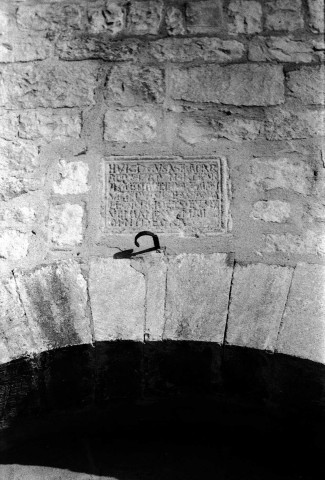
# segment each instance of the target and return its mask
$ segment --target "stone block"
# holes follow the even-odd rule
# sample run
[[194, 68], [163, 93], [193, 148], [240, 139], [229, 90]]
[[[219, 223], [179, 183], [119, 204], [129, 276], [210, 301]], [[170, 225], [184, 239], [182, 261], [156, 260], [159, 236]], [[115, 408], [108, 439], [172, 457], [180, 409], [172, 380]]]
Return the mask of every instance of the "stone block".
[[258, 201], [253, 205], [253, 209], [250, 215], [254, 220], [262, 220], [266, 222], [282, 223], [286, 221], [290, 216], [291, 207], [289, 203], [278, 200], [267, 200], [263, 201]]
[[261, 32], [262, 28], [262, 9], [261, 4], [253, 0], [232, 0], [228, 7], [228, 13], [230, 17], [231, 21], [228, 26], [228, 30], [230, 34], [252, 34], [256, 33]]
[[89, 24], [88, 28], [90, 32], [96, 34], [104, 32], [112, 36], [114, 36], [122, 32], [125, 26], [125, 21], [126, 9], [122, 2], [114, 1], [108, 1], [103, 5], [98, 7], [88, 8], [87, 12]]
[[126, 106], [134, 106], [145, 102], [150, 103], [163, 103], [165, 95], [165, 84], [163, 71], [157, 67], [145, 66], [136, 66], [131, 63], [126, 65], [120, 65], [113, 67], [108, 77], [104, 94], [106, 99], [110, 102], [114, 102]]
[[198, 254], [182, 254], [169, 261], [167, 276], [166, 321], [164, 330], [163, 339], [223, 343], [224, 334], [228, 310], [229, 295], [233, 266], [227, 259], [227, 254], [212, 254], [208, 255]]
[[42, 139], [49, 142], [58, 140], [63, 141], [70, 138], [79, 138], [81, 131], [81, 115], [78, 111], [70, 110], [43, 110], [41, 111], [30, 111], [22, 112], [19, 116], [19, 137], [22, 138], [31, 140]]
[[89, 166], [85, 163], [81, 161], [76, 161], [67, 163], [65, 160], [61, 160], [59, 164], [58, 172], [61, 179], [53, 183], [53, 190], [55, 194], [65, 195], [68, 194], [79, 194], [86, 193], [89, 189], [88, 184], [88, 180]]
[[17, 23], [19, 28], [30, 31], [42, 31], [55, 30], [53, 31], [72, 29], [80, 29], [81, 27], [84, 10], [82, 6], [74, 4], [66, 5], [58, 3], [51, 4], [25, 5], [19, 6], [17, 12]]
[[97, 68], [90, 62], [83, 62], [73, 63], [61, 62], [48, 64], [41, 62], [34, 64], [28, 64], [22, 63], [7, 65], [0, 68], [0, 105], [9, 109], [22, 108], [53, 107], [51, 108], [64, 107], [71, 107], [91, 105], [94, 103], [94, 91], [96, 83]]
[[317, 110], [291, 106], [285, 109], [283, 108], [267, 109], [266, 114], [265, 132], [267, 140], [302, 139], [312, 137], [321, 136], [324, 134], [325, 124], [325, 110]]
[[306, 195], [312, 193], [315, 183], [314, 172], [312, 167], [308, 164], [300, 160], [291, 160], [287, 158], [280, 158], [276, 159], [270, 158], [259, 158], [253, 160], [250, 169], [250, 185], [260, 191], [267, 191], [275, 189], [282, 189], [292, 191], [299, 194]]
[[11, 277], [4, 279], [0, 282], [0, 364], [2, 364], [31, 353], [37, 349], [30, 331], [24, 309], [22, 305], [16, 288], [16, 284], [13, 275]]
[[324, 33], [325, 20], [324, 19], [324, 13], [325, 9], [324, 0], [307, 0], [308, 4], [309, 14], [309, 25], [317, 32]]
[[299, 63], [307, 63], [316, 62], [322, 60], [323, 55], [322, 52], [317, 50], [311, 41], [307, 40], [295, 40], [289, 37], [254, 37], [249, 43], [249, 51], [248, 56], [249, 60], [258, 62], [269, 61], [273, 61]]
[[39, 267], [32, 271], [15, 272], [15, 275], [20, 297], [27, 316], [30, 332], [39, 352], [55, 348], [60, 348], [65, 346], [92, 343], [90, 321], [88, 317], [87, 296], [87, 284], [81, 272], [80, 265], [71, 260], [56, 264]]
[[83, 210], [82, 205], [66, 203], [64, 204], [54, 205], [50, 207], [48, 226], [49, 237], [52, 242], [60, 247], [70, 247], [81, 244], [83, 236], [82, 237], [83, 227]]
[[0, 259], [15, 260], [19, 260], [27, 256], [29, 244], [29, 234], [15, 230], [7, 230], [0, 234]]
[[0, 138], [7, 140], [12, 140], [17, 139], [18, 135], [18, 124], [19, 126], [18, 114], [15, 112], [3, 110], [4, 111], [0, 111]]
[[165, 20], [167, 31], [169, 35], [182, 35], [186, 34], [185, 20], [182, 13], [180, 9], [175, 7], [176, 6], [169, 6], [168, 8], [167, 6]]
[[109, 110], [105, 113], [104, 126], [104, 140], [113, 142], [132, 143], [148, 143], [157, 137], [157, 120], [155, 115], [151, 111], [141, 110], [129, 109], [125, 111]]
[[186, 23], [188, 32], [192, 34], [211, 33], [215, 33], [220, 32], [223, 28], [223, 24], [222, 7], [218, 0], [206, 0], [204, 1], [186, 3]]
[[304, 28], [304, 23], [302, 10], [301, 5], [301, 0], [274, 0], [266, 4], [265, 28], [271, 30], [276, 31], [280, 31], [282, 30], [291, 32], [297, 30]]
[[318, 67], [303, 67], [295, 71], [288, 72], [287, 77], [287, 86], [289, 90], [289, 95], [300, 100], [301, 103], [305, 105], [314, 104], [320, 104], [324, 105], [325, 101], [325, 69], [323, 65]]
[[300, 235], [290, 234], [292, 233], [278, 234], [269, 234], [265, 235], [265, 246], [262, 250], [266, 253], [278, 254], [279, 253], [287, 255], [312, 255], [321, 257], [325, 256], [325, 241], [324, 234], [319, 234], [311, 230], [305, 229], [304, 233]]
[[292, 277], [293, 269], [289, 267], [285, 267], [274, 265], [257, 264], [249, 265], [242, 265], [236, 264], [234, 271], [231, 294], [226, 339], [226, 343], [228, 344], [263, 350], [274, 351], [282, 317], [287, 299]]
[[140, 35], [144, 35], [149, 34], [153, 35], [158, 34], [162, 19], [163, 6], [163, 2], [160, 0], [148, 0], [146, 1], [132, 1], [130, 5], [127, 17], [127, 30], [129, 34]]
[[194, 38], [166, 38], [157, 40], [149, 43], [144, 46], [144, 54], [155, 60], [162, 62], [190, 62], [198, 60], [211, 61], [221, 63], [235, 61], [242, 59], [245, 53], [245, 47], [242, 43], [235, 40], [223, 40], [219, 38], [205, 37]]
[[325, 352], [324, 348], [325, 340], [325, 304], [324, 289], [325, 267], [321, 265], [309, 264], [302, 263], [297, 265], [293, 276], [293, 280], [283, 318], [283, 326], [280, 332], [276, 350], [281, 353], [301, 358], [306, 358], [315, 362], [325, 363]]
[[143, 341], [144, 337], [145, 313], [145, 302], [146, 288], [144, 275], [132, 267], [129, 260], [116, 260], [112, 258], [95, 258], [90, 261], [90, 267], [89, 290], [94, 326], [95, 341], [120, 340], [126, 340]]
[[27, 34], [20, 32], [16, 32], [2, 38], [0, 37], [0, 63], [22, 62], [38, 60], [43, 60], [49, 57], [53, 50], [51, 42], [47, 39], [40, 36]]
[[235, 65], [220, 66], [215, 65], [192, 67], [181, 69], [172, 68], [170, 82], [171, 96], [175, 99], [196, 102], [218, 103], [234, 105], [258, 106], [275, 105], [280, 104], [284, 102], [284, 79], [282, 66], [274, 65], [239, 64]]

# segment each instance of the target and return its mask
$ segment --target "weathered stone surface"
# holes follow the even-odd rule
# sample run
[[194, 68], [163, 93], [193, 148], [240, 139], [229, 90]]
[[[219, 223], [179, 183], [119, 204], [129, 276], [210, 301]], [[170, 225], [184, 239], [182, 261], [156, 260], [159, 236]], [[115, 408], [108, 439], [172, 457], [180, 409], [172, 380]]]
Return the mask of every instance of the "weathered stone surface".
[[11, 34], [4, 37], [0, 38], [0, 62], [2, 63], [21, 62], [37, 60], [42, 60], [48, 58], [52, 52], [53, 48], [49, 40], [40, 36], [26, 34], [19, 32], [20, 33]]
[[57, 245], [61, 247], [79, 245], [82, 241], [82, 231], [83, 209], [81, 205], [66, 203], [65, 204], [55, 205], [50, 208], [48, 227], [50, 240]]
[[232, 0], [228, 7], [228, 13], [232, 21], [228, 26], [229, 33], [234, 34], [238, 34], [242, 33], [247, 34], [259, 33], [262, 29], [262, 9], [261, 4], [253, 0]]
[[58, 172], [60, 176], [59, 180], [53, 184], [53, 189], [54, 193], [62, 195], [71, 194], [77, 194], [86, 193], [89, 189], [88, 184], [88, 180], [89, 166], [85, 163], [81, 161], [76, 161], [67, 163], [65, 160], [61, 160], [59, 164], [59, 168]]
[[16, 284], [13, 276], [0, 281], [0, 363], [3, 364], [13, 359], [18, 358], [34, 351], [36, 346], [32, 337], [28, 324], [27, 319], [16, 288]]
[[144, 337], [145, 313], [145, 300], [146, 288], [144, 275], [132, 267], [129, 260], [116, 260], [112, 258], [96, 258], [91, 260], [90, 267], [89, 289], [94, 326], [95, 341], [120, 340], [130, 340], [143, 341]]
[[127, 27], [128, 33], [138, 35], [153, 34], [157, 34], [159, 30], [162, 19], [163, 2], [160, 0], [148, 0], [146, 1], [133, 1], [131, 2], [127, 18]]
[[266, 14], [265, 25], [266, 28], [271, 30], [278, 31], [283, 30], [292, 31], [304, 28], [304, 23], [302, 11], [301, 6], [301, 0], [276, 0], [266, 4], [267, 8]]
[[0, 105], [9, 108], [63, 107], [73, 107], [86, 105], [90, 105], [94, 103], [94, 91], [96, 84], [97, 67], [90, 62], [86, 62], [75, 64], [62, 62], [49, 64], [40, 62], [35, 64], [15, 64], [3, 66], [0, 70]]
[[18, 126], [19, 122], [18, 119], [18, 115], [16, 112], [8, 111], [2, 110], [4, 111], [0, 111], [0, 136], [2, 139], [9, 140], [13, 140], [17, 138], [18, 136]]
[[60, 29], [64, 30], [69, 29], [79, 29], [81, 26], [83, 11], [83, 7], [78, 5], [66, 5], [58, 3], [54, 3], [52, 4], [24, 5], [18, 7], [17, 14], [17, 23], [20, 28], [30, 31], [35, 31], [56, 30]]
[[32, 140], [37, 139], [43, 139], [47, 141], [52, 141], [59, 140], [63, 141], [69, 138], [79, 138], [81, 130], [81, 115], [78, 111], [68, 110], [49, 110], [51, 111], [44, 110], [40, 111], [30, 111], [24, 112], [19, 115], [19, 137]]
[[96, 8], [94, 7], [88, 9], [89, 30], [92, 33], [96, 33], [106, 32], [113, 36], [117, 35], [123, 31], [125, 24], [125, 18], [126, 10], [124, 5], [120, 2], [113, 1], [109, 1], [103, 5]]
[[78, 36], [72, 36], [63, 35], [56, 41], [56, 51], [59, 57], [64, 60], [76, 60], [99, 59], [110, 61], [127, 61], [134, 60], [137, 55], [139, 47], [139, 40], [131, 39], [115, 40], [113, 41], [107, 38], [107, 35], [89, 35], [83, 34]]
[[0, 258], [11, 260], [18, 260], [24, 258], [28, 254], [29, 239], [26, 233], [15, 230], [7, 230], [0, 234]]
[[235, 40], [224, 40], [217, 38], [203, 37], [197, 38], [166, 38], [151, 42], [144, 47], [146, 53], [148, 53], [149, 57], [162, 62], [170, 61], [173, 62], [191, 62], [199, 59], [207, 61], [213, 61], [221, 63], [226, 62], [240, 60], [245, 55], [245, 46], [241, 43]]
[[300, 100], [302, 104], [308, 105], [309, 104], [325, 104], [325, 69], [323, 65], [318, 67], [303, 67], [299, 70], [289, 72], [287, 75], [287, 85], [290, 95]]
[[315, 181], [313, 168], [308, 164], [300, 160], [291, 160], [287, 158], [280, 158], [276, 159], [270, 158], [259, 158], [253, 160], [250, 169], [250, 185], [261, 191], [266, 191], [279, 188], [281, 189], [290, 190], [303, 195], [309, 195], [313, 190]]
[[108, 233], [132, 233], [141, 230], [152, 230], [158, 233], [171, 233], [192, 235], [203, 234], [216, 234], [225, 233], [231, 229], [230, 198], [230, 182], [227, 162], [225, 158], [192, 158], [164, 157], [142, 159], [138, 157], [119, 157], [111, 157], [104, 163], [102, 203], [103, 229]]
[[266, 222], [270, 222], [281, 223], [285, 222], [290, 216], [291, 207], [289, 203], [278, 200], [267, 200], [265, 201], [259, 201], [254, 204], [253, 209], [250, 215], [256, 220], [262, 220]]
[[325, 340], [325, 304], [324, 289], [325, 267], [320, 265], [298, 264], [295, 270], [288, 300], [283, 318], [283, 327], [280, 332], [276, 350], [281, 353], [311, 360], [316, 362], [325, 363], [325, 352], [324, 348]]
[[173, 6], [168, 6], [170, 7], [167, 7], [165, 19], [167, 31], [169, 35], [184, 35], [186, 32], [185, 24], [185, 20], [181, 11], [181, 10]]
[[24, 206], [18, 205], [13, 202], [8, 203], [4, 203], [3, 205], [0, 205], [0, 228], [14, 228], [16, 227], [23, 228], [30, 225], [36, 218], [36, 213], [35, 209], [29, 206]]
[[227, 328], [226, 342], [229, 344], [243, 346], [251, 348], [274, 351], [280, 325], [290, 286], [293, 270], [292, 268], [273, 265], [258, 264], [243, 266], [236, 264], [233, 278]]
[[302, 138], [315, 137], [324, 134], [325, 124], [325, 110], [319, 110], [297, 108], [291, 106], [286, 108], [282, 108], [268, 109], [266, 112], [266, 122], [265, 127], [266, 139], [271, 140], [297, 139]]
[[222, 16], [222, 8], [219, 1], [211, 0], [205, 0], [207, 1], [192, 2], [186, 3], [186, 18], [187, 28], [188, 32], [193, 34], [200, 33], [212, 33], [219, 32], [222, 28], [223, 19]]
[[316, 255], [321, 257], [325, 255], [325, 239], [324, 234], [318, 234], [311, 230], [307, 230], [301, 235], [295, 235], [290, 233], [282, 234], [269, 234], [265, 235], [265, 247], [263, 251], [266, 253], [277, 253], [297, 255]]
[[162, 70], [158, 68], [148, 66], [146, 67], [129, 64], [127, 65], [119, 65], [113, 68], [109, 75], [105, 91], [105, 97], [108, 101], [117, 103], [126, 106], [133, 106], [147, 102], [161, 103], [164, 101], [165, 89], [164, 75]]
[[325, 24], [324, 17], [324, 13], [325, 9], [324, 0], [307, 0], [308, 2], [310, 26], [315, 30], [320, 33], [324, 33], [324, 28]]
[[104, 140], [108, 141], [128, 143], [147, 143], [156, 138], [157, 136], [157, 120], [155, 115], [151, 111], [141, 110], [129, 109], [125, 111], [108, 110], [105, 115], [104, 124]]
[[225, 66], [212, 65], [199, 67], [192, 67], [185, 69], [178, 69], [174, 68], [171, 73], [171, 96], [176, 99], [198, 102], [207, 102], [251, 106], [276, 105], [284, 102], [284, 80], [282, 67], [277, 65], [238, 64]]
[[308, 63], [320, 61], [324, 56], [321, 50], [317, 50], [312, 41], [304, 40], [295, 40], [289, 37], [254, 37], [249, 44], [249, 51], [248, 56], [249, 60], [261, 62], [266, 61], [295, 62], [293, 63]]
[[87, 284], [81, 273], [80, 265], [73, 261], [66, 261], [61, 263], [39, 267], [31, 272], [15, 272], [20, 297], [26, 313], [31, 334], [39, 352], [49, 349], [92, 342], [91, 330], [87, 310]]
[[264, 133], [264, 122], [256, 119], [242, 117], [234, 115], [232, 116], [221, 116], [219, 117], [187, 117], [182, 120], [178, 134], [178, 136], [188, 144], [207, 143], [219, 140], [217, 139], [224, 138], [236, 142], [240, 142], [244, 140], [254, 140]]
[[223, 341], [228, 309], [229, 293], [233, 267], [227, 263], [227, 254], [213, 254], [209, 255], [191, 254], [181, 254], [170, 261], [168, 266], [167, 277], [166, 320], [163, 339], [221, 342]]

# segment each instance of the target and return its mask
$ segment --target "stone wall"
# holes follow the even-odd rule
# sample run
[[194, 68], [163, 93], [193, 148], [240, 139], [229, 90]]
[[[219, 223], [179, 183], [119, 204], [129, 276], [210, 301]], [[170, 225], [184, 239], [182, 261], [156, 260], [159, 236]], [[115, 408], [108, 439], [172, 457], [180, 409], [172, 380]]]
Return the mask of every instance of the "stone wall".
[[[322, 0], [274, 0], [262, 3], [254, 0], [154, 1], [106, 1], [2, 0], [0, 7], [0, 267], [1, 278], [0, 303], [0, 362], [4, 363], [16, 358], [64, 346], [110, 340], [194, 340], [242, 346], [293, 355], [324, 363], [325, 326], [324, 319], [325, 204], [324, 191], [324, 28]], [[118, 261], [112, 257], [118, 252], [133, 248], [134, 235], [143, 229], [158, 233], [163, 252]]]

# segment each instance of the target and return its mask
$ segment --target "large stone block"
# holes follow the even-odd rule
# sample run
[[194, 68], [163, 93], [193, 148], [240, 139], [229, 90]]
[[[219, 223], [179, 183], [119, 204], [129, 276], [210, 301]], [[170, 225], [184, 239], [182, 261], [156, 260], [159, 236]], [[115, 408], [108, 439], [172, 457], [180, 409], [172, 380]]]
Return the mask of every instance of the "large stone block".
[[17, 64], [7, 65], [0, 68], [0, 105], [10, 109], [15, 108], [58, 107], [72, 107], [90, 105], [94, 103], [94, 91], [96, 84], [97, 67], [90, 62], [67, 63], [63, 62], [50, 64], [39, 62], [35, 64], [27, 64], [23, 63]]
[[278, 200], [267, 200], [263, 201], [259, 201], [255, 203], [251, 212], [250, 216], [256, 220], [262, 220], [266, 222], [282, 223], [286, 221], [290, 216], [291, 207], [289, 203]]
[[68, 5], [60, 3], [31, 5], [22, 5], [18, 7], [17, 14], [17, 23], [20, 28], [30, 31], [41, 31], [54, 30], [54, 31], [70, 29], [80, 29], [82, 22], [82, 17], [84, 13], [84, 7], [75, 4]]
[[48, 226], [49, 236], [50, 240], [59, 247], [65, 247], [78, 245], [82, 243], [83, 219], [83, 210], [82, 205], [66, 203], [57, 205], [51, 206], [49, 214]]
[[207, 1], [191, 2], [186, 4], [186, 20], [187, 28], [188, 32], [192, 34], [201, 33], [216, 33], [222, 30], [223, 24], [222, 7], [218, 0], [205, 0]]
[[163, 103], [165, 94], [165, 84], [163, 71], [159, 68], [147, 66], [147, 67], [133, 65], [132, 63], [125, 65], [120, 65], [113, 67], [108, 77], [104, 94], [106, 99], [110, 102], [114, 102], [126, 106], [134, 106], [145, 102], [150, 103]]
[[161, 26], [163, 7], [163, 2], [160, 0], [149, 0], [145, 1], [132, 1], [130, 5], [127, 17], [127, 29], [128, 33], [137, 35], [156, 34], [159, 32], [160, 24]]
[[104, 124], [104, 140], [113, 142], [130, 143], [148, 143], [157, 137], [157, 120], [155, 115], [151, 111], [141, 110], [129, 109], [125, 111], [108, 110], [105, 115]]
[[223, 66], [214, 65], [194, 67], [190, 67], [186, 69], [172, 69], [170, 81], [170, 92], [173, 99], [185, 100], [195, 102], [206, 102], [236, 105], [259, 106], [280, 104], [284, 102], [284, 79], [282, 66], [273, 65], [238, 64], [236, 65]]
[[274, 351], [282, 317], [288, 294], [292, 276], [293, 269], [289, 267], [285, 267], [273, 265], [257, 264], [244, 266], [236, 264], [233, 278], [226, 338], [226, 343], [250, 348]]
[[325, 10], [324, 0], [307, 0], [308, 2], [309, 14], [309, 23], [312, 28], [318, 32], [323, 33], [324, 33], [325, 22], [324, 17], [324, 8]]
[[72, 110], [44, 110], [40, 111], [30, 111], [22, 112], [19, 116], [19, 137], [21, 138], [33, 140], [38, 139], [42, 139], [50, 142], [59, 140], [63, 141], [70, 138], [79, 138], [81, 130], [81, 116], [80, 112]]
[[232, 21], [228, 26], [229, 33], [234, 34], [252, 34], [260, 32], [262, 29], [262, 9], [261, 4], [256, 1], [252, 0], [232, 0], [228, 6], [228, 13]]
[[89, 190], [88, 181], [89, 166], [85, 163], [81, 161], [76, 161], [67, 163], [65, 160], [61, 160], [59, 164], [58, 172], [60, 179], [53, 183], [53, 190], [55, 194], [65, 195], [68, 194], [80, 194], [85, 193]]
[[223, 343], [224, 334], [228, 310], [229, 294], [233, 268], [232, 262], [227, 258], [227, 254], [212, 254], [208, 255], [198, 254], [182, 254], [169, 261], [167, 276], [166, 321], [163, 335], [163, 339], [195, 341]]
[[302, 10], [301, 6], [302, 6], [301, 0], [274, 0], [266, 4], [266, 9], [265, 28], [275, 31], [279, 31], [284, 30], [289, 31], [293, 31], [301, 29], [304, 27], [304, 23]]
[[169, 6], [168, 8], [167, 6], [165, 20], [167, 31], [169, 35], [183, 35], [186, 33], [185, 20], [182, 13], [180, 9], [173, 6]]
[[292, 284], [289, 295], [283, 318], [283, 326], [280, 332], [276, 350], [281, 353], [311, 360], [316, 362], [325, 363], [325, 298], [324, 293], [325, 267], [320, 265], [304, 264], [298, 264], [294, 272]]
[[0, 63], [22, 62], [38, 60], [43, 60], [49, 57], [53, 50], [51, 42], [47, 39], [40, 36], [26, 34], [21, 32], [16, 32], [1, 38], [0, 39]]
[[265, 132], [267, 140], [302, 139], [312, 137], [320, 136], [324, 135], [325, 125], [325, 111], [298, 107], [291, 106], [286, 108], [281, 108], [267, 109], [266, 114]]
[[96, 6], [88, 8], [87, 14], [89, 23], [88, 28], [90, 32], [96, 34], [104, 32], [113, 36], [117, 35], [123, 31], [125, 24], [125, 20], [126, 10], [125, 6], [121, 2], [115, 1], [107, 1], [104, 5]]
[[306, 40], [294, 40], [293, 38], [287, 37], [254, 37], [249, 43], [249, 51], [248, 56], [249, 60], [258, 62], [269, 61], [289, 62], [298, 63], [306, 63], [317, 62], [323, 59], [324, 55], [322, 51], [317, 49], [312, 41]]
[[31, 334], [38, 351], [42, 351], [67, 346], [92, 342], [91, 330], [87, 304], [87, 284], [81, 272], [80, 265], [73, 261], [67, 261], [56, 264], [43, 266], [29, 272], [15, 272], [16, 279], [21, 300], [25, 309]]
[[94, 325], [94, 333], [96, 341], [118, 340], [130, 340], [143, 341], [144, 337], [145, 313], [145, 300], [146, 288], [144, 275], [132, 267], [129, 260], [116, 260], [112, 258], [93, 258], [90, 263], [89, 291]]
[[212, 61], [220, 63], [234, 61], [242, 59], [245, 53], [245, 47], [242, 43], [235, 40], [223, 40], [219, 38], [203, 37], [195, 38], [167, 38], [154, 41], [147, 44], [143, 47], [144, 54], [148, 54], [149, 58], [163, 62], [169, 61], [174, 62], [189, 62], [199, 60]]
[[4, 110], [0, 112], [0, 135], [1, 139], [8, 140], [12, 140], [17, 139], [18, 135], [18, 128], [19, 122], [18, 113], [10, 111]]
[[323, 65], [318, 67], [303, 67], [298, 70], [289, 72], [287, 75], [287, 86], [289, 90], [289, 95], [300, 100], [301, 103], [306, 105], [311, 104], [320, 104], [324, 105], [325, 101], [325, 69]]
[[0, 259], [15, 260], [19, 260], [27, 256], [29, 244], [29, 236], [27, 233], [9, 229], [0, 234]]
[[315, 180], [313, 168], [308, 164], [300, 160], [291, 160], [287, 158], [280, 158], [276, 159], [270, 158], [260, 158], [258, 159], [254, 159], [250, 168], [250, 185], [261, 191], [267, 191], [275, 189], [283, 189], [292, 191], [304, 195], [312, 193], [315, 184]]
[[266, 253], [278, 254], [303, 256], [308, 255], [323, 257], [325, 256], [325, 239], [324, 234], [319, 234], [311, 230], [306, 229], [303, 234], [297, 235], [289, 233], [279, 234], [268, 234], [264, 236], [265, 244], [263, 251]]

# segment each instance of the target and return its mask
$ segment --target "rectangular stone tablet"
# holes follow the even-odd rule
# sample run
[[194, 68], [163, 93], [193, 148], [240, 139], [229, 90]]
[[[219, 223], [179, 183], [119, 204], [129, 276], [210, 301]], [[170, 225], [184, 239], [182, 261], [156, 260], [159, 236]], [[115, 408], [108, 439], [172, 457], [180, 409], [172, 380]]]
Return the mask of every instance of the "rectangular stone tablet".
[[216, 234], [225, 233], [230, 230], [231, 220], [229, 209], [229, 192], [230, 186], [226, 158], [191, 158], [169, 157], [165, 158], [131, 157], [111, 157], [104, 160], [104, 182], [102, 212], [105, 234], [124, 234], [137, 232], [143, 230], [151, 230], [157, 233], [194, 235], [199, 234]]

